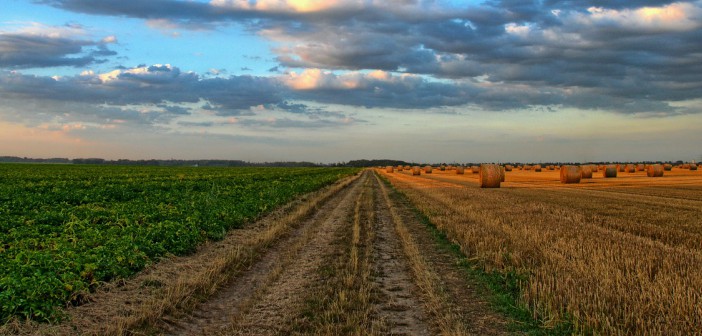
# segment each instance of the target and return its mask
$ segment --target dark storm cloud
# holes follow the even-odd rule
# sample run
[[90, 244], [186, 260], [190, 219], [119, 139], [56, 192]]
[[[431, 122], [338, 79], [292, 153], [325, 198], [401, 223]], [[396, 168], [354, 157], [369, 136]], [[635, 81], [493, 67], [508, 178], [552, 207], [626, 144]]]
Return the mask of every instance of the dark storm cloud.
[[80, 67], [105, 62], [104, 57], [116, 55], [114, 51], [110, 50], [104, 43], [85, 40], [57, 37], [44, 36], [22, 33], [0, 33], [0, 68], [18, 69], [27, 68], [40, 68], [62, 66]]

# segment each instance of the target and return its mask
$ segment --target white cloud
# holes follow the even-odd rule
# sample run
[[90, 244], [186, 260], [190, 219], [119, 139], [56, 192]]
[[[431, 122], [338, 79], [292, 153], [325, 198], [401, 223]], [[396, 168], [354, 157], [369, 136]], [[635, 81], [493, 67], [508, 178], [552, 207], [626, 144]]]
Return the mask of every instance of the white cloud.
[[107, 44], [116, 43], [117, 43], [117, 37], [113, 35], [111, 35], [102, 39], [102, 42]]
[[11, 26], [15, 26], [15, 29], [7, 30], [0, 30], [0, 34], [6, 34], [10, 33], [34, 36], [47, 37], [55, 39], [60, 39], [82, 37], [87, 36], [88, 33], [83, 26], [74, 24], [58, 26], [47, 25], [39, 22], [14, 22], [9, 25]]
[[610, 25], [619, 27], [624, 30], [635, 31], [658, 32], [679, 32], [690, 31], [701, 27], [702, 11], [699, 7], [689, 3], [673, 3], [665, 6], [655, 7], [643, 7], [635, 9], [624, 9], [618, 10], [599, 7], [592, 7], [588, 8], [588, 14], [575, 14], [574, 17], [576, 21], [582, 24], [599, 26], [604, 25]]

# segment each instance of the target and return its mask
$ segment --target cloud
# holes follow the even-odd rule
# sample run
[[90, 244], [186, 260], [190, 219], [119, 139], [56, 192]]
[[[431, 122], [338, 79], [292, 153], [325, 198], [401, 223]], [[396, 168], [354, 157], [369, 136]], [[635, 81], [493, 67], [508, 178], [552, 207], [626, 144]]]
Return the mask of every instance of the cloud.
[[[287, 99], [298, 99], [355, 106], [401, 108], [471, 105], [488, 110], [500, 110], [547, 106], [601, 109], [622, 113], [658, 112], [664, 116], [681, 112], [672, 104], [697, 98], [702, 87], [702, 45], [698, 41], [702, 31], [702, 2], [641, 0], [625, 1], [524, 1], [500, 0], [454, 5], [447, 1], [418, 1], [214, 0], [209, 2], [160, 0], [127, 3], [117, 0], [43, 0], [38, 2], [60, 8], [84, 13], [141, 18], [156, 28], [181, 29], [214, 29], [220, 25], [242, 24], [250, 31], [274, 42], [278, 66], [271, 68], [274, 80], [255, 77], [202, 82], [216, 93], [221, 84], [225, 91], [238, 90], [246, 93], [230, 101], [225, 94], [215, 94], [211, 104], [223, 114], [237, 115], [243, 107], [261, 100], [275, 104]], [[276, 81], [286, 87], [276, 96], [261, 91], [262, 99], [243, 100], [258, 91], [241, 86], [232, 87], [247, 80], [266, 82], [261, 87], [267, 89]], [[413, 75], [409, 77], [394, 76], [383, 80], [369, 78], [363, 75], [375, 70]], [[151, 77], [141, 75], [129, 80], [130, 73], [120, 73], [122, 85], [143, 84]], [[206, 94], [182, 92], [191, 102]], [[286, 75], [277, 71], [302, 68]]]
[[123, 120], [146, 127], [152, 127], [168, 123], [174, 119], [191, 114], [206, 102], [207, 110], [216, 115], [230, 116], [251, 114], [250, 109], [256, 106], [283, 102], [278, 89], [282, 85], [275, 79], [246, 76], [231, 76], [227, 78], [205, 78], [191, 72], [184, 72], [172, 65], [156, 65], [114, 70], [108, 73], [96, 73], [86, 70], [79, 76], [53, 77], [23, 74], [18, 72], [0, 71], [0, 98], [4, 102], [0, 111], [6, 119], [29, 124], [36, 124], [57, 119], [75, 121], [88, 121], [98, 123], [105, 123], [111, 120]]
[[63, 66], [81, 67], [105, 62], [104, 57], [116, 55], [114, 51], [110, 50], [107, 45], [116, 42], [115, 36], [108, 36], [99, 41], [93, 41], [86, 38], [86, 33], [81, 26], [74, 25], [56, 26], [48, 26], [37, 23], [33, 23], [12, 31], [0, 31], [0, 68], [16, 69], [33, 68], [41, 68]]

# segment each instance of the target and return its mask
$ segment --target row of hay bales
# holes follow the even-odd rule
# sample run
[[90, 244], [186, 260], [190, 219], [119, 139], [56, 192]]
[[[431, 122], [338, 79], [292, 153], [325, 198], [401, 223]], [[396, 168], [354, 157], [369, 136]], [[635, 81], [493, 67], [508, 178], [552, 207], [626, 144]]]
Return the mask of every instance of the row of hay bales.
[[[601, 171], [604, 178], [616, 178], [618, 172], [626, 172], [633, 173], [637, 171], [646, 171], [648, 177], [662, 177], [665, 171], [669, 171], [673, 168], [671, 164], [654, 164], [650, 165], [638, 164], [620, 164], [618, 165], [603, 165], [599, 166], [595, 165], [566, 165], [560, 166], [560, 182], [566, 184], [579, 183], [583, 179], [591, 179], [594, 173]], [[505, 181], [505, 171], [511, 171], [515, 168], [511, 165], [485, 164], [481, 164], [480, 166], [472, 165], [469, 171], [474, 174], [479, 174], [480, 188], [499, 188], [501, 183]], [[413, 175], [421, 175], [422, 171], [426, 174], [431, 174], [434, 168], [429, 165], [422, 167], [416, 166], [412, 167], [406, 166], [398, 166], [397, 171], [411, 170]], [[443, 165], [438, 168], [443, 171], [447, 170], [453, 170], [458, 174], [464, 174], [466, 167], [460, 166], [445, 166]], [[523, 170], [532, 170], [539, 172], [544, 168], [540, 165], [526, 165], [516, 168]], [[392, 166], [386, 166], [386, 172], [391, 173], [396, 169]], [[686, 169], [696, 170], [697, 166], [691, 163]], [[548, 165], [545, 169], [552, 170], [557, 169], [552, 165]]]
[[[602, 176], [605, 178], [613, 178], [617, 177], [617, 173], [626, 171], [631, 172], [638, 171], [639, 167], [638, 165], [633, 171], [631, 167], [625, 167], [622, 171], [621, 165], [604, 165], [599, 167], [595, 165], [584, 165], [580, 166], [570, 165], [561, 166], [560, 175], [560, 179], [561, 183], [569, 184], [572, 183], [580, 183], [581, 179], [585, 179], [592, 178], [593, 172], [602, 171]], [[669, 167], [659, 164], [643, 166], [640, 171], [646, 171], [648, 177], [662, 177], [665, 171], [670, 169]], [[630, 166], [634, 165], [626, 165]]]
[[[479, 166], [475, 165], [470, 166], [454, 165], [441, 165], [437, 167], [429, 165], [421, 167], [426, 173], [431, 173], [433, 169], [437, 169], [441, 171], [454, 171], [458, 174], [463, 174], [467, 168], [472, 174], [479, 174]], [[504, 167], [506, 171], [518, 170], [540, 172], [547, 170], [553, 171], [560, 169], [560, 166], [554, 165], [528, 164], [515, 166], [507, 164]], [[633, 173], [646, 171], [650, 165], [641, 163], [637, 164], [630, 163], [626, 164], [616, 164], [616, 168], [618, 172], [622, 172]], [[395, 167], [390, 166], [386, 167], [395, 171], [408, 171], [414, 168], [408, 165], [399, 165]], [[677, 167], [681, 169], [697, 170], [698, 166], [696, 163], [679, 164]], [[607, 165], [590, 165], [595, 173], [605, 168]], [[662, 164], [665, 171], [670, 171], [673, 167], [671, 163]]]

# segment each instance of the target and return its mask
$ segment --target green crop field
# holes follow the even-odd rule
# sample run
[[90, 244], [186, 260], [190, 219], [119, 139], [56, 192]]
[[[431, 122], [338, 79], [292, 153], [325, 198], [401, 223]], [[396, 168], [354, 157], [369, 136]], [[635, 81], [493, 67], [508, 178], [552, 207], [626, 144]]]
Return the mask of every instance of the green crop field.
[[0, 169], [0, 323], [14, 317], [47, 320], [61, 319], [59, 307], [80, 302], [81, 296], [103, 282], [131, 275], [168, 254], [182, 255], [193, 251], [200, 242], [223, 238], [227, 231], [254, 219], [301, 194], [318, 189], [359, 170], [346, 168], [195, 168], [1, 164]]

